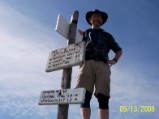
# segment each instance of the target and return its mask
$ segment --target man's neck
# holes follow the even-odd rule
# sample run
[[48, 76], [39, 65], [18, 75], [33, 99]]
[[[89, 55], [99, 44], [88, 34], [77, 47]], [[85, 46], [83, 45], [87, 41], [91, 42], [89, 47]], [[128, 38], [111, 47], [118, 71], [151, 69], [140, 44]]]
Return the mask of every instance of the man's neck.
[[93, 27], [92, 25], [92, 29], [100, 29], [100, 27]]

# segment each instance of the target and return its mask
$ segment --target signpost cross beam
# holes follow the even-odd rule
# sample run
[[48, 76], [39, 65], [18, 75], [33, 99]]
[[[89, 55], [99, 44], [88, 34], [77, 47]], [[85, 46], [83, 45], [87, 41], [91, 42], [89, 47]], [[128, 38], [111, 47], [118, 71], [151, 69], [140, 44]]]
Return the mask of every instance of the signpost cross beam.
[[[68, 39], [69, 37], [68, 44], [69, 45], [75, 43], [75, 39], [77, 27], [77, 25], [79, 13], [78, 11], [74, 11], [73, 16], [72, 14], [71, 21], [69, 30]], [[68, 68], [64, 68], [63, 70], [63, 74], [62, 78], [61, 87], [63, 89], [69, 89], [71, 86], [71, 81], [72, 67]], [[62, 104], [64, 105], [59, 104], [58, 107], [58, 112], [57, 119], [66, 119], [68, 118], [68, 114], [69, 104]]]

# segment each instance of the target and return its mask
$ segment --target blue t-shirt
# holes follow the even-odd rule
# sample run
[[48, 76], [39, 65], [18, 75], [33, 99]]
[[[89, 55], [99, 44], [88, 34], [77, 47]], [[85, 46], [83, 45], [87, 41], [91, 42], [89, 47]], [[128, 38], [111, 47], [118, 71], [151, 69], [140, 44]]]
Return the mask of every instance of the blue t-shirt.
[[84, 34], [83, 41], [87, 42], [86, 43], [86, 51], [85, 58], [86, 60], [93, 59], [99, 61], [105, 61], [109, 59], [108, 56], [109, 51], [112, 50], [116, 53], [117, 51], [121, 50], [121, 48], [118, 44], [114, 39], [112, 35], [106, 32], [102, 29], [89, 29], [87, 30], [86, 30]]

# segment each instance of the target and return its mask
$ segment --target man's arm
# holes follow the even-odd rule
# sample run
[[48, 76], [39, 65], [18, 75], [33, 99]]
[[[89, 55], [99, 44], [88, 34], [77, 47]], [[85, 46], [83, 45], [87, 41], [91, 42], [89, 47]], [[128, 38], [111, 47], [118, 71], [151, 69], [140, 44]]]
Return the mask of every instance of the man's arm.
[[81, 35], [85, 34], [84, 33], [82, 30], [78, 29], [78, 31], [80, 34]]
[[110, 65], [108, 66], [111, 66], [117, 63], [117, 62], [121, 56], [122, 54], [122, 50], [120, 50], [115, 53], [115, 57], [111, 60], [109, 60], [106, 62]]

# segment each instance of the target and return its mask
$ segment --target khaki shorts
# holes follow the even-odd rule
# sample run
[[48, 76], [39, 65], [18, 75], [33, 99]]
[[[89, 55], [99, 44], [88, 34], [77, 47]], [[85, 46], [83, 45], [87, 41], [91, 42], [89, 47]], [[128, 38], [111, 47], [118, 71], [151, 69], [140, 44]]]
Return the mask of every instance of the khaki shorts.
[[80, 67], [80, 71], [77, 79], [77, 84], [76, 88], [83, 87], [87, 90], [93, 93], [94, 89], [95, 86], [95, 93], [99, 93], [103, 94], [107, 96], [110, 96], [110, 75], [111, 73], [109, 65], [108, 65], [101, 61], [90, 60], [86, 60]]

